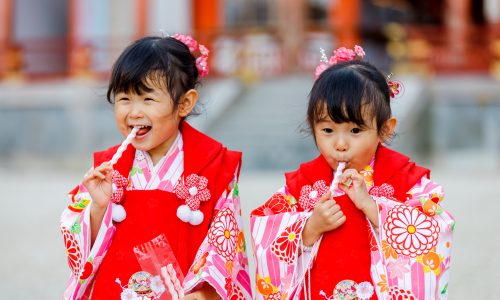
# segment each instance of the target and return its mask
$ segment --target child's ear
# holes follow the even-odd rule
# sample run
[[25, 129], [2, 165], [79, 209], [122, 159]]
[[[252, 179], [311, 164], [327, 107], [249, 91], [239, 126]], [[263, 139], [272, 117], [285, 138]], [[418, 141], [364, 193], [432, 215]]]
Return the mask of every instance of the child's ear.
[[198, 100], [198, 92], [194, 89], [190, 89], [181, 97], [180, 102], [178, 106], [178, 115], [183, 118], [188, 116], [195, 106]]
[[382, 136], [383, 141], [385, 141], [391, 138], [394, 132], [397, 122], [397, 121], [396, 117], [392, 116], [384, 123], [383, 127]]

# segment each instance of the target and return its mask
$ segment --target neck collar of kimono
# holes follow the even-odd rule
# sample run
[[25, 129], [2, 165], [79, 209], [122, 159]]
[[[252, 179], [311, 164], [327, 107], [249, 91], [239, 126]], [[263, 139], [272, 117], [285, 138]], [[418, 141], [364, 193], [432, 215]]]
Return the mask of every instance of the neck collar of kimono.
[[202, 133], [197, 130], [185, 121], [181, 121], [180, 128], [183, 139], [184, 161], [184, 174], [197, 174], [207, 166], [217, 155], [223, 148], [222, 144]]

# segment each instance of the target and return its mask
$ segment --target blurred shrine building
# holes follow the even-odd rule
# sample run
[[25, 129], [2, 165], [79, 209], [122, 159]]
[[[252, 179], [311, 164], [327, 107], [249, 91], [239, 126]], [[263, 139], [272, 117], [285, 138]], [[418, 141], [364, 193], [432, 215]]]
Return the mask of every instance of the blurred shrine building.
[[291, 72], [310, 72], [318, 63], [320, 58], [319, 47], [329, 52], [337, 46], [351, 46], [359, 44], [367, 48], [368, 59], [389, 70], [400, 72], [422, 72], [431, 74], [466, 73], [488, 74], [500, 79], [500, 0], [247, 0], [65, 0], [0, 0], [0, 78], [28, 81], [81, 77], [103, 79], [107, 77], [112, 63], [125, 46], [135, 39], [145, 35], [173, 34], [178, 32], [191, 34], [211, 50], [211, 76], [236, 76], [248, 80], [269, 77]]

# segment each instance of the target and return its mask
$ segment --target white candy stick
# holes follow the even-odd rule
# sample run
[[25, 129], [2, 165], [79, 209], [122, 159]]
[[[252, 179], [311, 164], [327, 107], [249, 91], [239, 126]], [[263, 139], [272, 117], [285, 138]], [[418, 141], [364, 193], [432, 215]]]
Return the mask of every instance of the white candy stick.
[[330, 186], [330, 189], [332, 193], [332, 196], [335, 196], [335, 192], [338, 187], [338, 182], [339, 184], [340, 177], [346, 165], [346, 163], [344, 162], [339, 162], [338, 165], [337, 169], [334, 174], [334, 177]]
[[115, 153], [110, 161], [111, 165], [114, 165], [122, 155], [125, 150], [135, 137], [139, 128], [140, 127], [134, 127], [130, 133], [122, 143], [119, 148], [118, 148], [116, 153]]
[[167, 269], [168, 268], [164, 266], [162, 267], [161, 268], [161, 275], [163, 276], [165, 284], [167, 285], [167, 288], [172, 298], [172, 300], [177, 300], [180, 298], [176, 291], [173, 282], [172, 284], [172, 279], [168, 273]]
[[177, 276], [176, 272], [171, 263], [168, 265], [167, 266], [167, 271], [174, 285], [175, 289], [179, 296], [179, 298], [185, 297], [184, 296], [184, 291]]

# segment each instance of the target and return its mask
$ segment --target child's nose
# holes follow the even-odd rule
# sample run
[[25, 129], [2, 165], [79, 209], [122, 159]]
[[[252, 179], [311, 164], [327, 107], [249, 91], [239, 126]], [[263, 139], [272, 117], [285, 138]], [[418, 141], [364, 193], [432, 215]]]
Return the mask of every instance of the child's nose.
[[138, 117], [142, 117], [143, 115], [142, 107], [139, 103], [135, 102], [130, 105], [130, 109], [129, 116], [132, 117], [136, 118]]
[[348, 146], [346, 140], [342, 138], [338, 138], [340, 139], [337, 139], [335, 147], [337, 151], [343, 152], [348, 150]]

